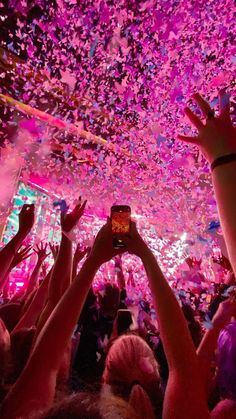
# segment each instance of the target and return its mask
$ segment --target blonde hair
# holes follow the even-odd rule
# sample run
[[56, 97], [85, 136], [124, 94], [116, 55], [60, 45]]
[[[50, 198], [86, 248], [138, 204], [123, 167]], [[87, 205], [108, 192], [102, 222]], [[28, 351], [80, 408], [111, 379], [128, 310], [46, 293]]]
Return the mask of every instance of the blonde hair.
[[138, 384], [133, 386], [131, 392], [129, 400], [129, 404], [133, 407], [134, 411], [138, 412], [139, 417], [142, 418], [155, 419], [155, 417], [152, 404], [149, 397], [142, 387]]
[[74, 394], [65, 398], [60, 402], [51, 407], [47, 412], [42, 412], [40, 413], [36, 412], [31, 415], [29, 419], [72, 419], [76, 418], [81, 419], [89, 418], [100, 419], [140, 419], [140, 416], [137, 415], [131, 405], [125, 401], [113, 395], [93, 393], [87, 393], [83, 392], [83, 393]]
[[116, 339], [110, 349], [107, 356], [103, 377], [104, 382], [108, 384], [116, 383], [117, 381], [129, 383], [138, 382], [145, 388], [145, 383], [148, 381], [152, 381], [159, 382], [160, 380], [158, 364], [151, 349], [145, 341], [140, 337], [136, 335], [123, 335]]
[[150, 400], [154, 401], [155, 400], [160, 399], [160, 378], [158, 364], [151, 349], [143, 339], [136, 335], [123, 335], [114, 342], [109, 351], [107, 357], [103, 377], [103, 382], [111, 387], [114, 394], [117, 394], [128, 400], [129, 399], [131, 405], [134, 406], [136, 411], [141, 409], [146, 412], [146, 416], [150, 418], [155, 417], [149, 412], [153, 412]]

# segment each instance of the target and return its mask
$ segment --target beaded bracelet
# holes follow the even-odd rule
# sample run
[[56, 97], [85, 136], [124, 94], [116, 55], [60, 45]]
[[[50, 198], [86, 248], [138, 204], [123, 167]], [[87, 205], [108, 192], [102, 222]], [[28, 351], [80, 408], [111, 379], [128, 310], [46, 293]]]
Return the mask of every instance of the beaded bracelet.
[[211, 171], [212, 171], [218, 166], [226, 164], [231, 162], [236, 161], [236, 153], [232, 153], [227, 155], [226, 155], [216, 158], [211, 164]]

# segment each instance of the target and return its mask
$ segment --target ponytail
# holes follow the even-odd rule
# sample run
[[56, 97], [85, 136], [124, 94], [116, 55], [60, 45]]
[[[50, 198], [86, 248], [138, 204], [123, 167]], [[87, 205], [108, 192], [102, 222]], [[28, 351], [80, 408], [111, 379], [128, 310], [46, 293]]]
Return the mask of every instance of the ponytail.
[[153, 412], [152, 404], [148, 395], [141, 385], [137, 384], [135, 384], [132, 388], [129, 399], [129, 403], [134, 409], [137, 412], [140, 419], [147, 419], [145, 418], [151, 419], [155, 419], [154, 410]]

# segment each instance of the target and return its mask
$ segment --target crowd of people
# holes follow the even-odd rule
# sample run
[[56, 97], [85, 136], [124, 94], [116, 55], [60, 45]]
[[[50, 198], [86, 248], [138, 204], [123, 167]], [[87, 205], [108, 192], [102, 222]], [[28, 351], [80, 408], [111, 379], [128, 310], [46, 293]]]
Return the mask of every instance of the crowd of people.
[[[61, 215], [61, 241], [59, 246], [40, 244], [33, 250], [37, 255], [37, 261], [27, 285], [13, 295], [9, 295], [8, 280], [12, 270], [31, 254], [32, 248], [23, 245], [35, 222], [35, 205], [23, 205], [19, 214], [19, 228], [17, 234], [0, 250], [0, 281], [1, 293], [0, 320], [0, 396], [1, 400], [0, 417], [4, 419], [29, 418], [138, 418], [190, 419], [219, 418], [236, 419], [236, 300], [235, 296], [236, 248], [236, 132], [230, 117], [229, 97], [223, 92], [219, 93], [219, 112], [217, 116], [206, 101], [198, 93], [193, 96], [202, 113], [201, 119], [188, 107], [184, 110], [199, 134], [195, 137], [178, 136], [179, 140], [197, 145], [211, 166], [213, 184], [220, 217], [221, 225], [229, 256], [229, 261], [224, 257], [219, 261], [225, 273], [225, 280], [216, 284], [214, 292], [203, 312], [200, 295], [190, 290], [188, 295], [179, 293], [179, 298], [166, 280], [152, 251], [138, 232], [135, 222], [131, 221], [130, 232], [122, 237], [125, 247], [117, 249], [113, 247], [113, 238], [110, 218], [100, 230], [91, 249], [82, 249], [78, 246], [73, 256], [72, 233], [83, 214], [87, 202], [80, 201], [71, 212], [64, 211]], [[130, 271], [127, 277], [122, 268], [122, 255], [125, 251], [141, 259], [152, 295], [152, 302], [142, 298], [134, 304], [129, 297], [129, 289], [136, 286]], [[93, 280], [100, 267], [111, 259], [115, 261], [117, 285], [106, 282], [101, 291], [93, 289]], [[55, 263], [46, 271], [43, 263], [51, 251]], [[189, 269], [200, 268], [200, 261], [188, 258]]]

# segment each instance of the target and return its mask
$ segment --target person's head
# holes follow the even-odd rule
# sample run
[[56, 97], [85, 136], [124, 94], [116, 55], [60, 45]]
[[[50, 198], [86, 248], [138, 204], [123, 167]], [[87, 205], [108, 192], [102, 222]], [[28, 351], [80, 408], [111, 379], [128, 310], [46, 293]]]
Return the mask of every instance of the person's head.
[[119, 336], [126, 333], [129, 329], [130, 327], [133, 323], [132, 315], [130, 311], [130, 310], [125, 309], [122, 309], [118, 310], [115, 322], [116, 323], [117, 335]]
[[101, 310], [103, 315], [106, 316], [115, 317], [119, 306], [120, 300], [120, 291], [118, 287], [109, 283], [106, 283], [103, 295], [99, 295], [99, 301]]
[[82, 392], [65, 398], [65, 399], [55, 405], [47, 412], [39, 415], [35, 415], [33, 419], [92, 419], [112, 419], [116, 418], [129, 419], [139, 419], [131, 405], [130, 405], [120, 398], [114, 396], [108, 397], [104, 395], [100, 395], [95, 393], [90, 393]]
[[82, 311], [80, 315], [79, 322], [81, 324], [87, 323], [88, 314], [91, 310], [91, 308], [95, 306], [96, 302], [97, 299], [92, 287], [91, 287], [86, 298]]
[[22, 307], [20, 303], [10, 303], [0, 307], [0, 316], [4, 322], [9, 332], [11, 332], [14, 328], [18, 322], [20, 318], [21, 312]]
[[220, 388], [221, 394], [223, 397], [236, 400], [236, 320], [224, 328], [221, 332], [218, 339], [218, 359], [217, 357], [218, 365], [218, 380]]
[[106, 360], [103, 376], [103, 382], [111, 386], [113, 393], [122, 397], [128, 400], [135, 385], [141, 386], [144, 391], [155, 404], [160, 404], [160, 377], [157, 362], [151, 349], [143, 339], [136, 335], [124, 335], [115, 340], [108, 353]]

